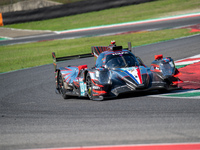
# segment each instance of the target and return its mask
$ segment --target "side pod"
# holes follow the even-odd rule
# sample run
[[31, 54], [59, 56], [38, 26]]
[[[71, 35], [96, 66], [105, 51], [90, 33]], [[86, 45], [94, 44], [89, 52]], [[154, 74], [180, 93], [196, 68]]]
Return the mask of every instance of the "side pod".
[[90, 53], [83, 54], [70, 56], [58, 57], [56, 57], [55, 52], [52, 52], [53, 63], [54, 67], [55, 78], [56, 86], [56, 93], [61, 93], [59, 82], [60, 82], [59, 80], [60, 68], [61, 67], [57, 68], [57, 62], [59, 62], [67, 60], [78, 59], [83, 58], [92, 57], [94, 56]]

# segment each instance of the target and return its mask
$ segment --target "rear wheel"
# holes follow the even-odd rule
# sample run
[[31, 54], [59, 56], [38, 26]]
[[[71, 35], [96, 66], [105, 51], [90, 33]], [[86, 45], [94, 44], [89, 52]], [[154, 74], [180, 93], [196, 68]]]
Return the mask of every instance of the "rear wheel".
[[88, 96], [92, 101], [93, 99], [93, 87], [92, 89], [93, 85], [93, 82], [92, 84], [91, 78], [89, 74], [87, 74], [86, 79], [86, 84], [87, 88]]
[[64, 81], [61, 73], [59, 73], [59, 84], [60, 88], [59, 86], [60, 92], [61, 94], [64, 99], [66, 99], [70, 96], [66, 95], [66, 91], [67, 91], [64, 86]]

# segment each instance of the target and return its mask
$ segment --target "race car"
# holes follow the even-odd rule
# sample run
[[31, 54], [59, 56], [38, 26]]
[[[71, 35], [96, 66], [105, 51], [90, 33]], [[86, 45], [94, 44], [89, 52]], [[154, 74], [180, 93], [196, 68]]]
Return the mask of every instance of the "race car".
[[[103, 100], [107, 98], [117, 97], [119, 94], [140, 91], [154, 90], [156, 89], [161, 91], [165, 90], [178, 89], [178, 83], [182, 81], [177, 77], [181, 74], [176, 68], [173, 59], [170, 57], [165, 57], [164, 59], [162, 54], [156, 55], [150, 67], [146, 66], [143, 62], [139, 57], [134, 55], [131, 51], [131, 42], [128, 43], [128, 48], [124, 48], [121, 46], [116, 46], [116, 43], [112, 41], [110, 46], [91, 46], [92, 53], [90, 54], [71, 56], [73, 57], [58, 57], [58, 59], [53, 51], [52, 56], [54, 61], [55, 75], [56, 89], [56, 93], [61, 94], [65, 100], [71, 96], [88, 97], [92, 100]], [[87, 65], [71, 66], [57, 68], [56, 62], [61, 61], [67, 60], [73, 58], [79, 58], [82, 57], [88, 57], [93, 56], [97, 59], [94, 67], [90, 68], [89, 69]]]

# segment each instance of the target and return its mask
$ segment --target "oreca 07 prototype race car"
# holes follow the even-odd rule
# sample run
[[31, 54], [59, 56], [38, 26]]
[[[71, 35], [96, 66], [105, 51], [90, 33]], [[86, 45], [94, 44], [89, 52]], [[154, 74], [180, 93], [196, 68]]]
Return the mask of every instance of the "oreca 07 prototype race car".
[[[70, 96], [79, 96], [88, 97], [92, 100], [102, 100], [108, 98], [115, 97], [122, 93], [126, 93], [139, 91], [156, 90], [169, 90], [178, 88], [178, 83], [181, 82], [178, 77], [180, 73], [175, 67], [173, 59], [171, 57], [167, 57], [163, 58], [163, 55], [155, 55], [155, 60], [151, 63], [151, 67], [147, 67], [140, 58], [134, 55], [131, 51], [131, 44], [129, 43], [129, 48], [122, 49], [122, 46], [116, 46], [114, 41], [108, 46], [91, 46], [92, 51], [92, 55], [96, 58], [96, 62], [94, 67], [88, 69], [87, 65], [71, 66], [57, 68], [56, 62], [66, 60], [71, 58], [67, 57], [59, 57], [58, 59], [53, 51], [52, 55], [54, 62], [55, 73], [56, 89], [56, 93], [60, 93], [65, 100]], [[80, 56], [87, 57], [91, 55], [91, 54], [82, 55]], [[81, 57], [77, 55], [78, 56], [72, 56], [72, 58]]]

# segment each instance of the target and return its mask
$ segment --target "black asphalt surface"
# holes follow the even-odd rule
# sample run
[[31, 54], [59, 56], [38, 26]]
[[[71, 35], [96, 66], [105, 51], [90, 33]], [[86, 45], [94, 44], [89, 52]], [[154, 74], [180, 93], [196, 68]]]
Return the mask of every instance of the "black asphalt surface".
[[[138, 93], [126, 95], [122, 95], [115, 99], [103, 101], [92, 101], [86, 98], [71, 98], [64, 101], [60, 95], [55, 94], [54, 74], [53, 65], [48, 65], [1, 74], [0, 77], [0, 150], [39, 148], [88, 146], [111, 145], [162, 143], [175, 143], [200, 142], [200, 99], [191, 99], [163, 98], [153, 97], [151, 96], [159, 94], [155, 91], [147, 93]], [[195, 55], [200, 53], [200, 35], [192, 37], [153, 44], [134, 48], [135, 54], [141, 57], [148, 66], [154, 58], [154, 54], [163, 54], [164, 56], [170, 56], [176, 60]], [[85, 59], [73, 60], [60, 63], [61, 66], [87, 64], [91, 67], [94, 63], [93, 58], [83, 58]]]
[[82, 31], [70, 33], [58, 34], [55, 33], [39, 35], [35, 36], [30, 36], [29, 38], [25, 37], [18, 38], [14, 38], [11, 40], [4, 40], [0, 41], [0, 45], [5, 45], [21, 43], [33, 42], [40, 41], [58, 39], [76, 38], [88, 36], [93, 36], [105, 34], [112, 34], [122, 32], [136, 31], [145, 30], [152, 30], [165, 29], [177, 27], [187, 26], [191, 25], [200, 24], [200, 16], [196, 17], [184, 18], [179, 19], [162, 21], [147, 23], [135, 25], [129, 25], [117, 27], [109, 28], [105, 28], [100, 30], [96, 30]]

